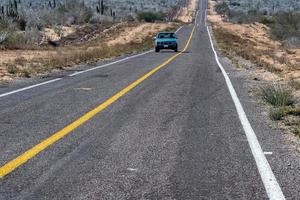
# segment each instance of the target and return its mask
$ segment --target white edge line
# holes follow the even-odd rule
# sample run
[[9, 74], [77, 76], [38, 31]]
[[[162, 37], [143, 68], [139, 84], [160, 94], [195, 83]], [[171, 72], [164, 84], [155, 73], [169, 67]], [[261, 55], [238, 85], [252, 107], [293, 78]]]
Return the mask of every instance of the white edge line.
[[175, 32], [176, 33], [177, 33], [184, 27], [182, 26], [178, 28]]
[[209, 10], [205, 9], [205, 25], [207, 28], [207, 11]]
[[224, 68], [220, 62], [216, 51], [214, 47], [211, 35], [208, 26], [207, 29], [212, 49], [215, 55], [216, 62], [221, 70], [224, 77], [230, 93], [234, 103], [240, 120], [247, 138], [249, 145], [257, 166], [260, 175], [268, 196], [270, 200], [286, 200], [283, 193], [270, 166], [263, 152], [259, 142], [255, 133], [248, 119], [240, 101], [230, 79], [227, 74]]
[[265, 155], [273, 155], [273, 152], [264, 152]]
[[[147, 54], [153, 52], [153, 50], [151, 50], [139, 54], [124, 58], [120, 60], [110, 63], [104, 64], [106, 65], [99, 66], [82, 71], [73, 73], [73, 74], [67, 76], [71, 77], [84, 73], [98, 69], [110, 66], [114, 64], [120, 63], [121, 62]], [[31, 89], [48, 84], [55, 82], [56, 82], [62, 79], [63, 78], [58, 78], [56, 79], [50, 80], [48, 81], [33, 85], [19, 89], [8, 92], [1, 94], [0, 93], [0, 98], [7, 96], [24, 91]], [[179, 27], [175, 33], [179, 32], [183, 27], [181, 27], [183, 26]]]
[[3, 97], [13, 94], [21, 92], [27, 90], [37, 87], [48, 84], [55, 82], [56, 82], [62, 79], [63, 78], [58, 78], [56, 79], [50, 80], [48, 81], [33, 85], [19, 89], [9, 92], [1, 94], [0, 97], [0, 98]]
[[[202, 22], [202, 18], [203, 14], [204, 13], [200, 12], [200, 21], [198, 25], [201, 26]], [[198, 13], [199, 13], [199, 12], [198, 11]]]
[[196, 12], [195, 20], [194, 24], [197, 26], [199, 26], [199, 23], [196, 22], [198, 21], [197, 18], [198, 20], [199, 11]]
[[153, 52], [153, 50], [149, 50], [151, 51], [147, 51], [143, 53], [135, 55], [121, 59], [113, 62], [109, 63], [99, 66], [94, 67], [83, 71], [76, 72], [67, 76], [72, 77], [79, 75], [80, 74], [81, 74], [92, 71], [103, 68], [119, 63], [123, 62], [127, 60], [141, 56], [147, 54], [151, 52]]

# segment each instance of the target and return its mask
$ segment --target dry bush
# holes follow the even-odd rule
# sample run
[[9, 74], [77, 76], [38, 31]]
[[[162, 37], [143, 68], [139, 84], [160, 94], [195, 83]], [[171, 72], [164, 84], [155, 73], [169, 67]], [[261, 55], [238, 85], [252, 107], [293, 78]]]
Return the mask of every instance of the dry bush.
[[300, 36], [300, 13], [292, 12], [280, 12], [273, 16], [276, 23], [274, 23], [271, 27], [271, 33], [274, 37], [275, 38], [281, 40], [285, 40], [289, 38], [299, 38]]
[[48, 59], [32, 61], [31, 67], [29, 64], [30, 73], [35, 74], [44, 73], [42, 72], [50, 71], [54, 69], [64, 69], [62, 68], [73, 66], [77, 64], [90, 63], [95, 63], [102, 59], [115, 57], [123, 55], [130, 54], [146, 50], [153, 46], [152, 36], [147, 38], [141, 43], [133, 43], [121, 45], [118, 45], [110, 47], [103, 45], [93, 48], [88, 49], [88, 45], [86, 48], [79, 48], [79, 50], [75, 50], [72, 48], [68, 49], [68, 48], [61, 49], [61, 53], [55, 55]]
[[261, 95], [263, 100], [267, 103], [271, 105], [276, 107], [289, 106], [293, 105], [295, 102], [295, 98], [292, 93], [292, 91], [288, 88], [282, 85], [276, 84], [271, 84], [261, 88]]

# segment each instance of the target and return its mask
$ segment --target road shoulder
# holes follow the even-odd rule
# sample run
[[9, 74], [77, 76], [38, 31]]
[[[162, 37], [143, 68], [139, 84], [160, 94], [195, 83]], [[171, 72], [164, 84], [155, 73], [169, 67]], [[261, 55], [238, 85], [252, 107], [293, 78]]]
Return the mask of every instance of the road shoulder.
[[[247, 70], [238, 68], [232, 63], [230, 59], [225, 56], [219, 51], [217, 49], [220, 61], [228, 74], [247, 114], [248, 118], [256, 133], [263, 150], [267, 154], [266, 156], [275, 175], [287, 199], [296, 199], [300, 191], [298, 184], [300, 181], [300, 177], [298, 176], [300, 169], [300, 148], [299, 139], [293, 135], [285, 133], [281, 130], [272, 126], [272, 122], [269, 118], [267, 109], [260, 101], [257, 96], [253, 96], [253, 90], [258, 84], [255, 80], [251, 79]], [[214, 46], [218, 48], [218, 45], [213, 37]]]

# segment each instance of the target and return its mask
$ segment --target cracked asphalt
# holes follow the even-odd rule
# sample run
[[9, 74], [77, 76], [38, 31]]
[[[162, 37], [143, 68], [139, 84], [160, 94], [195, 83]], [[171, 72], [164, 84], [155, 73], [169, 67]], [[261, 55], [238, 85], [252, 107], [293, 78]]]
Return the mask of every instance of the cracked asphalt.
[[[203, 0], [199, 5], [199, 12], [194, 35], [188, 49], [171, 62], [85, 123], [20, 166], [0, 180], [0, 200], [14, 199], [108, 199], [174, 199], [178, 200], [211, 199], [269, 199], [267, 195], [235, 107], [222, 74], [215, 60], [205, 25], [205, 11], [207, 2]], [[169, 50], [158, 53], [153, 52], [106, 67], [72, 77], [62, 75], [62, 80], [15, 94], [0, 98], [0, 167], [18, 156], [91, 110], [175, 54]], [[221, 61], [226, 68], [264, 151], [270, 151], [274, 154], [266, 156], [286, 199], [300, 199], [299, 174], [299, 157], [289, 149], [287, 142], [280, 133], [269, 128], [261, 111], [244, 86], [245, 80], [239, 76], [235, 76], [236, 72], [221, 55]], [[194, 25], [190, 24], [183, 27], [178, 33], [180, 49], [184, 49]], [[0, 93], [27, 86], [41, 81], [37, 78], [0, 88]]]

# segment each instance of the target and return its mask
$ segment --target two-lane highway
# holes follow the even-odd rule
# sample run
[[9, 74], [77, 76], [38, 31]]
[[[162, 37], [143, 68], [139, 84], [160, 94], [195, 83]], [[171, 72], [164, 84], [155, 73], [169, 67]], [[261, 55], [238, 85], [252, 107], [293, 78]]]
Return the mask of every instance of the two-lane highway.
[[[158, 53], [151, 52], [129, 59], [72, 76], [66, 76], [56, 81], [15, 93], [4, 95], [0, 99], [0, 176], [0, 199], [157, 199], [284, 199], [281, 189], [271, 169], [265, 167], [265, 158], [256, 147], [255, 138], [247, 132], [249, 127], [243, 116], [243, 108], [238, 106], [239, 101], [231, 87], [216, 57], [206, 25], [207, 1], [200, 1], [198, 14], [195, 25], [186, 25], [178, 32], [179, 42], [182, 51], [177, 54], [169, 51]], [[275, 178], [265, 181], [264, 177]]]

